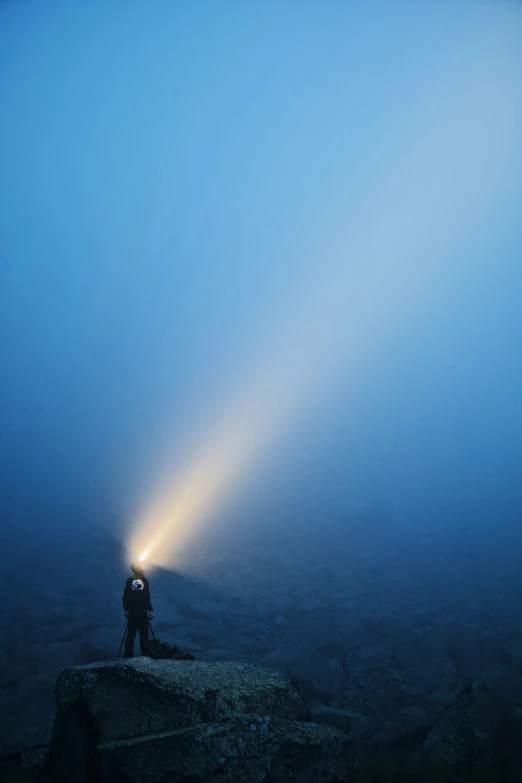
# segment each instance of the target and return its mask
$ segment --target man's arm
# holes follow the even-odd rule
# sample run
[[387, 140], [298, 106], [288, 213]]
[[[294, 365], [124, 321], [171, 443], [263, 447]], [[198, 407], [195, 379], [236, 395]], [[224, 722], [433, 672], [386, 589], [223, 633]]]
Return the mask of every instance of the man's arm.
[[131, 586], [127, 580], [122, 597], [124, 612], [129, 612], [131, 607], [131, 597], [132, 593]]
[[151, 603], [150, 588], [149, 582], [147, 581], [145, 585], [145, 589], [147, 605], [147, 610], [152, 613], [153, 613], [153, 608]]

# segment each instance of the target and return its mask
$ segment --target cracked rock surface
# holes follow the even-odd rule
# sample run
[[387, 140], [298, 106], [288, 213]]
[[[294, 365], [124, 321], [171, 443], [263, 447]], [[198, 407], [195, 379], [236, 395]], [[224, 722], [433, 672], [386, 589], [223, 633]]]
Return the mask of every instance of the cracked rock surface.
[[56, 685], [57, 708], [45, 777], [50, 781], [153, 783], [175, 780], [188, 780], [195, 783], [220, 779], [231, 782], [258, 781], [316, 783], [353, 780], [355, 765], [352, 741], [347, 734], [333, 727], [313, 723], [299, 684], [279, 672], [246, 663], [157, 660], [137, 658], [74, 667], [61, 672]]

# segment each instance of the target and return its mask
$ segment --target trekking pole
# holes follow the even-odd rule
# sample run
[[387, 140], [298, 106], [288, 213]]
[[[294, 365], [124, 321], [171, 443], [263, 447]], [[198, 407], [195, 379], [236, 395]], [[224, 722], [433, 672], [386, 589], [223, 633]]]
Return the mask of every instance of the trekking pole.
[[149, 627], [152, 634], [154, 641], [156, 638], [154, 632], [152, 628], [150, 620], [149, 621]]
[[127, 619], [127, 622], [123, 636], [121, 642], [118, 654], [118, 659], [120, 656], [120, 655], [128, 629], [128, 625], [129, 621]]

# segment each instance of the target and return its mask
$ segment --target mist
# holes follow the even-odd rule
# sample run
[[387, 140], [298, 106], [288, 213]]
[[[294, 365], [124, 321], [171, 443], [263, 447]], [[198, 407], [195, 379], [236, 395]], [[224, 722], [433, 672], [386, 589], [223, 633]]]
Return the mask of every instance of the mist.
[[[349, 571], [381, 597], [391, 585], [385, 567], [398, 568], [407, 600], [437, 574], [447, 587], [449, 562], [457, 579], [490, 584], [515, 578], [521, 548], [522, 472], [522, 6], [513, 2], [380, 2], [341, 4], [81, 2], [20, 0], [0, 6], [0, 231], [2, 366], [2, 522], [5, 558], [20, 578], [42, 563], [74, 573], [101, 569], [109, 581], [140, 555], [154, 568], [195, 576], [226, 592], [262, 577], [265, 559], [278, 578], [309, 582], [313, 566], [342, 579]], [[32, 601], [29, 587], [20, 593], [20, 610]], [[109, 559], [100, 540], [114, 542]]]

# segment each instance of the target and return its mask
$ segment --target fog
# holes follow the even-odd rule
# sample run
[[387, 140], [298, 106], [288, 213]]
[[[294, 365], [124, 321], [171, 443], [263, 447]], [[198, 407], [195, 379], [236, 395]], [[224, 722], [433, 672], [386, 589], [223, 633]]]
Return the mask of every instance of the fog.
[[[225, 586], [218, 562], [231, 580], [277, 551], [279, 575], [287, 567], [309, 581], [311, 560], [342, 574], [349, 563], [363, 585], [386, 558], [397, 557], [404, 580], [428, 558], [440, 569], [451, 559], [468, 579], [494, 580], [515, 572], [521, 544], [522, 476], [522, 6], [513, 2], [486, 2], [252, 3], [94, 2], [20, 0], [0, 6], [0, 238], [2, 355], [2, 518], [9, 566], [21, 576], [34, 568], [33, 558], [74, 574], [86, 557], [92, 572], [98, 571], [91, 535], [110, 536], [122, 545], [102, 571], [120, 576], [131, 560], [142, 555], [151, 567], [171, 569]], [[385, 575], [375, 592], [387, 592]]]

